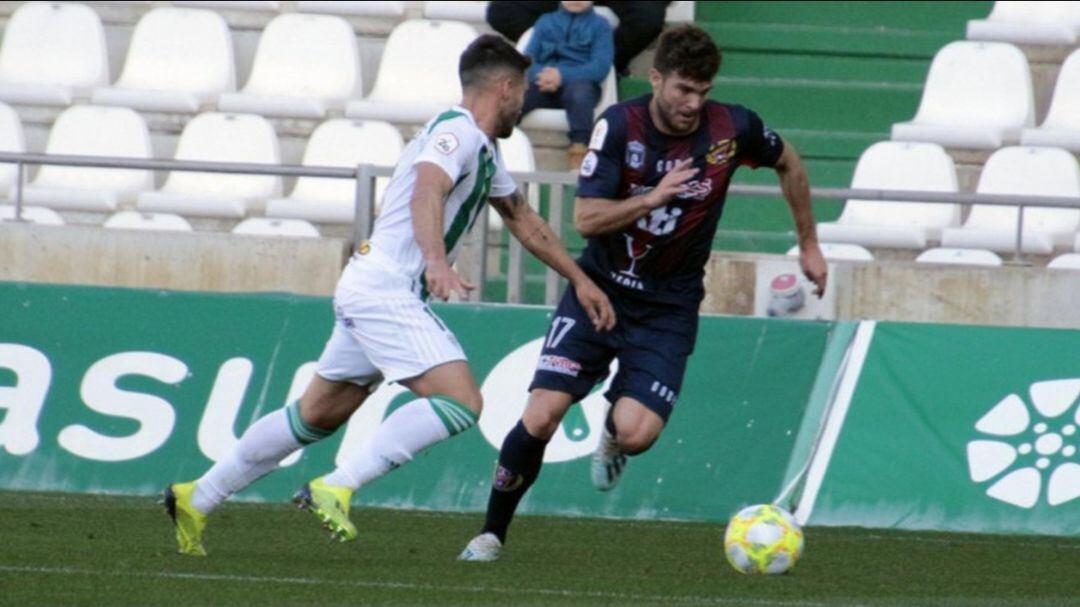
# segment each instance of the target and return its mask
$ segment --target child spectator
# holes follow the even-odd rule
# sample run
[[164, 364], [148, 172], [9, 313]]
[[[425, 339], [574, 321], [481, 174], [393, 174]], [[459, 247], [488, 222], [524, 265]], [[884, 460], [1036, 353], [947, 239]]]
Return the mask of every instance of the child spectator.
[[536, 23], [525, 53], [532, 58], [533, 64], [527, 72], [529, 88], [526, 92], [522, 116], [537, 108], [562, 108], [567, 111], [570, 144], [568, 159], [571, 169], [578, 169], [587, 150], [587, 143], [592, 128], [595, 108], [601, 96], [601, 85], [611, 68], [614, 54], [612, 31], [606, 20], [593, 10], [593, 2], [567, 0], [554, 12], [543, 15]]

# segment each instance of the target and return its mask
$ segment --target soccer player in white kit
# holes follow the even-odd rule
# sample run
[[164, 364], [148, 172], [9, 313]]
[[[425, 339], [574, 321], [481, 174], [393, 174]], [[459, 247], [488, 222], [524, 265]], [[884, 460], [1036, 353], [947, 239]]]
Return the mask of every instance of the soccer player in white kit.
[[313, 379], [301, 399], [258, 420], [244, 433], [231, 453], [195, 481], [171, 484], [165, 488], [165, 507], [173, 520], [181, 554], [205, 556], [202, 538], [208, 515], [230, 496], [278, 467], [278, 462], [301, 447], [327, 437], [344, 424], [381, 381], [400, 382], [419, 397], [390, 413], [368, 445], [327, 475], [305, 483], [293, 501], [316, 515], [337, 540], [355, 540], [357, 531], [348, 516], [352, 491], [411, 460], [418, 452], [474, 426], [483, 405], [479, 389], [458, 341], [425, 303], [428, 293], [441, 299], [473, 289], [451, 266], [467, 232], [489, 201], [503, 217], [508, 228], [529, 251], [569, 280], [598, 330], [613, 328], [616, 316], [607, 297], [579, 268], [549, 226], [523, 199], [504, 167], [494, 140], [509, 137], [519, 117], [526, 87], [524, 72], [530, 61], [497, 35], [479, 37], [462, 54], [459, 66], [464, 101], [433, 118], [405, 149], [389, 183], [370, 241], [362, 244], [342, 274], [334, 297], [335, 323]]

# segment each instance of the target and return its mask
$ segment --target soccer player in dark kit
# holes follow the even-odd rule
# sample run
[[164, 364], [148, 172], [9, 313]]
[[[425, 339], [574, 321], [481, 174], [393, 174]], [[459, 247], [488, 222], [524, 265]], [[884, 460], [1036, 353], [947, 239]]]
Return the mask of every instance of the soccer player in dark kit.
[[605, 290], [615, 307], [617, 323], [613, 331], [599, 333], [569, 287], [555, 312], [530, 389], [530, 399], [521, 421], [506, 436], [498, 459], [484, 527], [459, 556], [460, 560], [489, 561], [498, 559], [517, 505], [539, 474], [545, 447], [570, 406], [587, 395], [607, 375], [611, 359], [618, 358], [619, 370], [605, 396], [611, 405], [591, 467], [592, 483], [602, 492], [615, 487], [627, 465], [627, 456], [645, 452], [658, 438], [677, 401], [687, 363], [695, 343], [704, 272], [733, 173], [739, 165], [772, 167], [776, 172], [797, 228], [801, 268], [821, 296], [826, 286], [827, 266], [818, 244], [805, 168], [798, 154], [749, 109], [706, 99], [720, 64], [720, 51], [705, 31], [688, 24], [669, 30], [661, 37], [650, 76], [653, 94], [613, 105], [597, 120], [580, 173], [575, 210], [575, 226], [589, 241], [579, 264]]

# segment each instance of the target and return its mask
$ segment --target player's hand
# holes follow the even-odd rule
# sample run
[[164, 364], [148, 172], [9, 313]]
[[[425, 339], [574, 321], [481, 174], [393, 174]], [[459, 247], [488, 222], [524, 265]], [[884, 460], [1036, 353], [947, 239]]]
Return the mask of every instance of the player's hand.
[[802, 271], [807, 278], [816, 285], [814, 293], [819, 299], [823, 297], [826, 289], [828, 270], [827, 263], [821, 250], [817, 243], [811, 245], [801, 249], [800, 254], [800, 266]]
[[608, 297], [592, 280], [585, 278], [573, 285], [577, 298], [589, 317], [596, 331], [608, 331], [616, 325], [616, 315]]
[[686, 183], [698, 173], [699, 169], [691, 166], [693, 160], [688, 158], [676, 162], [670, 171], [664, 175], [656, 187], [645, 195], [646, 206], [650, 209], [654, 209], [666, 204], [678, 195], [686, 192]]
[[464, 295], [476, 287], [461, 278], [457, 273], [444, 259], [443, 261], [429, 264], [425, 272], [425, 277], [428, 290], [432, 295], [441, 300], [447, 301], [454, 292]]

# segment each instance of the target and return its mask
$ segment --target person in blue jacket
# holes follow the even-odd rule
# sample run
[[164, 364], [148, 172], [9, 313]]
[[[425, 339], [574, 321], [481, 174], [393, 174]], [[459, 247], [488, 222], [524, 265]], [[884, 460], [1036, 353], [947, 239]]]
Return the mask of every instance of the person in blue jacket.
[[556, 11], [543, 15], [536, 23], [525, 52], [534, 61], [526, 76], [530, 84], [525, 96], [522, 117], [537, 108], [564, 108], [567, 113], [571, 146], [568, 151], [568, 160], [572, 169], [577, 170], [586, 152], [594, 116], [594, 110], [601, 97], [601, 85], [611, 69], [614, 56], [614, 48], [611, 26], [593, 8], [593, 1], [562, 1]]

